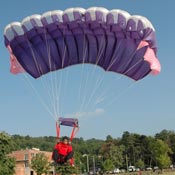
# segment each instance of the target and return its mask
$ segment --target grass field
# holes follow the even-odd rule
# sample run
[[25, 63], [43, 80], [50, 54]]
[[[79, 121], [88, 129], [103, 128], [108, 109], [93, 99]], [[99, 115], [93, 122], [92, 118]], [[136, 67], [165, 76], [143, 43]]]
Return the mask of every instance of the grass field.
[[122, 175], [156, 175], [160, 174], [161, 175], [175, 175], [175, 169], [174, 171], [170, 170], [172, 171], [165, 171], [165, 170], [162, 172], [159, 171], [155, 172], [148, 171], [138, 172], [126, 173], [122, 173]]

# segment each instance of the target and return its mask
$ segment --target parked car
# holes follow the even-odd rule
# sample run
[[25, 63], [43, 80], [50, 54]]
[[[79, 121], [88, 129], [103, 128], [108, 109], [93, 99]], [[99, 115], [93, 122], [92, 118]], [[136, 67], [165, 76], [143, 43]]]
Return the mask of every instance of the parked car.
[[93, 175], [95, 173], [93, 171], [89, 171], [89, 175]]
[[175, 165], [171, 164], [170, 167], [172, 170], [175, 168]]
[[136, 169], [135, 166], [129, 166], [128, 169], [129, 172], [133, 172], [137, 170]]
[[136, 168], [135, 172], [136, 171], [139, 172], [140, 170], [140, 168]]
[[159, 170], [159, 168], [160, 167], [156, 166], [152, 168], [154, 169], [153, 170], [154, 172]]
[[147, 167], [146, 170], [148, 171], [152, 171], [152, 168], [151, 167]]
[[127, 171], [124, 169], [120, 169], [121, 174], [122, 173], [125, 173]]
[[121, 172], [119, 168], [115, 168], [113, 171], [114, 174], [120, 173]]

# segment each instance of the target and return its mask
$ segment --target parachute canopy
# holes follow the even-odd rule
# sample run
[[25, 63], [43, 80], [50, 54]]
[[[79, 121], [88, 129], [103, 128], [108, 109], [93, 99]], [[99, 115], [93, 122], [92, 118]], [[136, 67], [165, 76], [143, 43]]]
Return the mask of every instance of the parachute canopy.
[[128, 12], [118, 9], [110, 10], [100, 7], [92, 7], [87, 9], [79, 8], [74, 8], [66, 9], [65, 11], [57, 10], [47, 12], [41, 15], [34, 15], [26, 17], [22, 22], [14, 22], [8, 25], [7, 26], [4, 31], [5, 45], [9, 50], [11, 58], [11, 72], [14, 73], [25, 72], [29, 73], [32, 77], [37, 78], [49, 72], [61, 69], [73, 65], [87, 63], [97, 65], [104, 69], [106, 71], [113, 71], [127, 76], [138, 81], [150, 73], [157, 74], [160, 72], [160, 64], [156, 56], [157, 49], [155, 35], [155, 30], [150, 21], [146, 18], [138, 15], [131, 16]]

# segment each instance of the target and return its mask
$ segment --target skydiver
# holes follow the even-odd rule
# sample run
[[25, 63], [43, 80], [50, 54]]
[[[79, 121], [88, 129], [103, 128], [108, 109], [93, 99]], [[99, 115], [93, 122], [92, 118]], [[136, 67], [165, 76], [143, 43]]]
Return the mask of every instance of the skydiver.
[[71, 143], [68, 138], [67, 136], [64, 136], [61, 142], [59, 138], [57, 138], [57, 142], [55, 146], [52, 154], [52, 158], [56, 164], [62, 165], [65, 164], [71, 164], [69, 165], [74, 166], [73, 153], [74, 155]]

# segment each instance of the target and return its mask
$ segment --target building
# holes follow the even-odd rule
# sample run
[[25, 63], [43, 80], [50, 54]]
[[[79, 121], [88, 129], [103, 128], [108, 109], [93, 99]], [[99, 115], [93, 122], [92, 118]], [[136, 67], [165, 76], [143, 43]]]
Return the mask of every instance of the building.
[[[43, 153], [48, 157], [48, 161], [51, 162], [52, 152], [40, 151], [39, 149], [35, 148], [31, 149], [28, 149], [16, 151], [13, 151], [10, 155], [10, 156], [15, 158], [16, 160], [15, 175], [36, 175], [36, 174], [29, 166], [31, 162], [32, 157], [36, 155], [38, 153]], [[52, 171], [51, 169], [50, 174], [53, 174], [53, 170]]]

